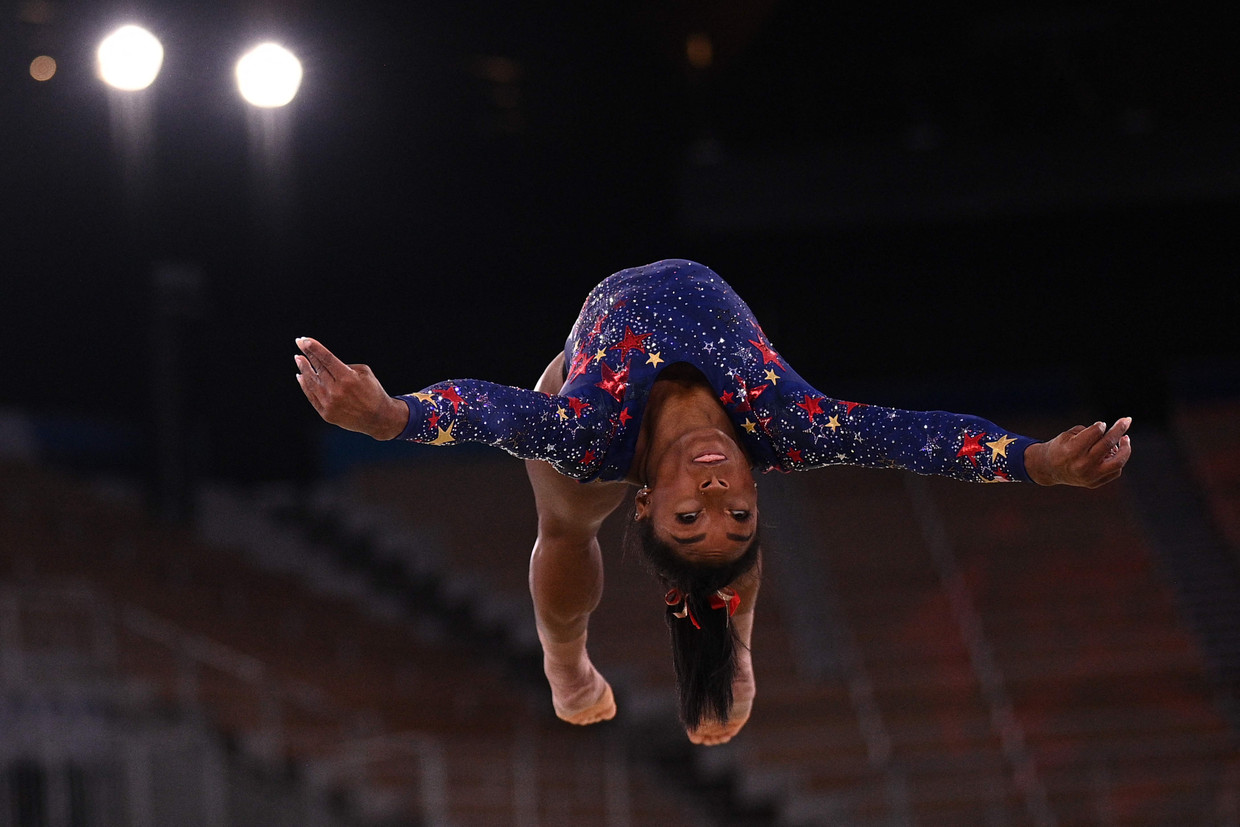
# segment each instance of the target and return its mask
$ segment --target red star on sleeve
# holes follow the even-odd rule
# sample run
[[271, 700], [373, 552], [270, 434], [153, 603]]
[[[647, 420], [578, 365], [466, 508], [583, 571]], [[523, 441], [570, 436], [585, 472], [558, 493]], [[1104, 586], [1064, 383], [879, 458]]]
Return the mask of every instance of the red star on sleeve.
[[981, 439], [986, 435], [985, 432], [980, 432], [976, 435], [970, 435], [966, 432], [964, 436], [964, 442], [956, 457], [967, 456], [976, 469], [978, 466], [976, 455], [983, 452], [985, 449], [980, 443]]
[[805, 393], [803, 401], [795, 403], [796, 405], [803, 408], [807, 413], [812, 423], [815, 415], [823, 413], [819, 403], [822, 397], [814, 398]]
[[797, 464], [801, 464], [803, 461], [800, 449], [792, 449], [787, 452], [790, 461]]
[[734, 400], [734, 391], [727, 391], [720, 396], [720, 402], [725, 405], [733, 404]]
[[573, 358], [571, 365], [565, 380], [565, 384], [571, 382], [576, 376], [584, 374], [589, 363], [592, 357], [583, 347], [579, 347]]
[[569, 397], [568, 402], [576, 417], [580, 417], [584, 410], [589, 407], [589, 403], [577, 397]]
[[749, 342], [761, 352], [764, 365], [773, 362], [783, 370], [787, 370], [786, 366], [781, 362], [777, 353], [763, 340], [757, 341], [750, 339]]
[[595, 384], [609, 393], [618, 401], [622, 401], [624, 393], [627, 388], [628, 370], [627, 364], [621, 371], [615, 372], [605, 363], [600, 363], [602, 371], [602, 381]]
[[628, 421], [633, 418], [629, 411], [627, 407], [622, 409], [619, 415], [618, 415], [620, 423], [622, 427], [627, 424]]
[[593, 450], [587, 449], [584, 454], [581, 460], [581, 465], [588, 465], [594, 462], [596, 458]]
[[738, 401], [735, 409], [737, 413], [746, 413], [753, 410], [752, 404], [766, 389], [769, 385], [765, 383], [751, 388], [747, 386], [742, 377], [739, 381], [742, 398]]
[[634, 334], [630, 327], [626, 325], [624, 338], [617, 344], [609, 348], [609, 350], [621, 350], [621, 362], [627, 360], [630, 350], [637, 350], [643, 354], [647, 352], [643, 342], [652, 333]]
[[458, 413], [460, 404], [465, 404], [465, 400], [460, 396], [457, 390], [454, 386], [449, 386], [445, 388], [436, 390], [437, 393], [452, 404], [454, 413]]
[[846, 407], [846, 414], [851, 414], [855, 408], [867, 406], [867, 403], [861, 403], [839, 400], [838, 403]]

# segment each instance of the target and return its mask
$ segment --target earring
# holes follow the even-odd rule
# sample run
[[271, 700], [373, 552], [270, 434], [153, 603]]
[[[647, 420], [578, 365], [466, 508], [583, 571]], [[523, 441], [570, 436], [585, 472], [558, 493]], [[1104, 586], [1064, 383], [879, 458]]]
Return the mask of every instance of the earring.
[[[650, 493], [650, 488], [644, 485], [637, 491], [636, 498], [648, 497]], [[641, 519], [637, 510], [637, 503], [635, 502], [634, 520], [637, 521]]]

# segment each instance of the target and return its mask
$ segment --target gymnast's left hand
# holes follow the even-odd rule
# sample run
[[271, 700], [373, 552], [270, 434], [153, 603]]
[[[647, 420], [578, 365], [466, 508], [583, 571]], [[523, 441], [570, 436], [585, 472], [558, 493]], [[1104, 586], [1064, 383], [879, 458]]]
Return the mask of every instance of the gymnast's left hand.
[[303, 337], [296, 340], [296, 345], [301, 352], [294, 357], [298, 370], [297, 380], [306, 397], [324, 420], [345, 429], [366, 434], [378, 440], [389, 440], [399, 436], [408, 423], [409, 409], [405, 403], [388, 395], [369, 367], [362, 364], [346, 365], [317, 340]]
[[1033, 481], [1042, 485], [1063, 484], [1094, 489], [1118, 478], [1131, 455], [1131, 442], [1127, 432], [1131, 424], [1131, 417], [1125, 417], [1116, 421], [1109, 429], [1103, 421], [1088, 427], [1077, 425], [1047, 442], [1030, 445], [1025, 454], [1026, 470]]

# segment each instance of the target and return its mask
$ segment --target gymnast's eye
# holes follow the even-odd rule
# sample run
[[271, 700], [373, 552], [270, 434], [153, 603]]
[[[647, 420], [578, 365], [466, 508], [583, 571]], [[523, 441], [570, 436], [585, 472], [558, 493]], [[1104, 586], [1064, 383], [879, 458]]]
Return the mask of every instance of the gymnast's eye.
[[751, 516], [751, 512], [747, 510], [735, 510], [730, 512], [731, 517], [738, 522], [747, 522]]
[[689, 512], [687, 513], [680, 513], [676, 514], [676, 520], [682, 524], [691, 524], [695, 522], [698, 516], [698, 512]]

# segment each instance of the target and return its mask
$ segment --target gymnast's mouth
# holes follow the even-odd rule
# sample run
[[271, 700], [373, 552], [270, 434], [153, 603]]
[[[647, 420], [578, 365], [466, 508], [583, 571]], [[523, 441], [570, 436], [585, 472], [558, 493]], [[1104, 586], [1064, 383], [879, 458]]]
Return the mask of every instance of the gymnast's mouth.
[[694, 463], [711, 464], [725, 461], [728, 458], [723, 454], [712, 452], [704, 453], [694, 458]]

